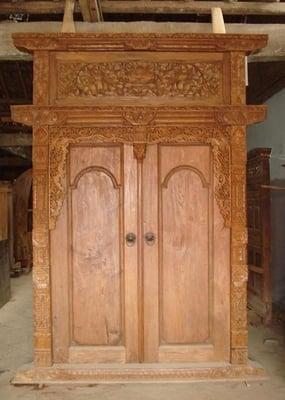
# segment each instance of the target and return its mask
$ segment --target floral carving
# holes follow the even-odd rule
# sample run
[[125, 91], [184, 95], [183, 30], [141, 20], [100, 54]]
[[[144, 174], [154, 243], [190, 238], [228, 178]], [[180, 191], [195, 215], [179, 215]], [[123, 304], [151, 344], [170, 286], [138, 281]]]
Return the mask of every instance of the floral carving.
[[58, 66], [58, 73], [57, 98], [73, 96], [88, 96], [97, 97], [101, 96], [142, 97], [148, 96], [165, 97], [209, 98], [222, 99], [222, 63], [206, 63], [198, 62], [194, 63], [178, 62], [124, 61], [119, 62], [97, 63], [60, 63]]

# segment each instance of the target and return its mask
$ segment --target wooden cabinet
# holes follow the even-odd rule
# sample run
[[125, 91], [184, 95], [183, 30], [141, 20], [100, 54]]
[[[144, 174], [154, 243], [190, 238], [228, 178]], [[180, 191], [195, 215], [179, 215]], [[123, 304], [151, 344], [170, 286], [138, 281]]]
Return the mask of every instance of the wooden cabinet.
[[14, 36], [16, 46], [34, 51], [34, 106], [13, 106], [13, 119], [34, 126], [34, 266], [35, 342], [34, 367], [18, 373], [15, 382], [90, 381], [184, 380], [210, 378], [235, 378], [262, 375], [262, 369], [247, 362], [246, 292], [247, 272], [246, 250], [245, 177], [246, 154], [245, 125], [264, 119], [265, 107], [244, 106], [244, 54], [266, 44], [265, 36], [214, 35], [52, 34]]
[[248, 152], [247, 167], [247, 201], [248, 223], [248, 262], [249, 268], [248, 291], [248, 306], [252, 309], [263, 319], [264, 324], [270, 324], [272, 317], [272, 300], [271, 296], [272, 290], [270, 260], [270, 200], [271, 194], [269, 189], [270, 183], [270, 162], [271, 148], [255, 148]]

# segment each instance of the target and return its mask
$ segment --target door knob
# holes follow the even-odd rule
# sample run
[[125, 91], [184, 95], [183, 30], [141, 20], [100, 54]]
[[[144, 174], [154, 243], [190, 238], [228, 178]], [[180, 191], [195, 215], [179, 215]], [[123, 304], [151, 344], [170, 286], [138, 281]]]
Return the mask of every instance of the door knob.
[[131, 233], [127, 233], [126, 238], [126, 242], [127, 246], [131, 247], [132, 246], [135, 244], [136, 240], [136, 235], [134, 233], [130, 232]]
[[155, 237], [154, 233], [150, 232], [147, 232], [144, 236], [146, 244], [150, 246], [154, 245], [155, 241]]

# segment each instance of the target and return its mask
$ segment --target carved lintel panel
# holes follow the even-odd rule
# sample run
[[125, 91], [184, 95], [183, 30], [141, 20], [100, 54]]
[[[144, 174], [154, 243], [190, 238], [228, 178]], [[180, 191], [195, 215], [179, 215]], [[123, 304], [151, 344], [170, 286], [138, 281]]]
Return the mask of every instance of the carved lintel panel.
[[[198, 143], [211, 145], [214, 158], [214, 173], [216, 178], [215, 193], [215, 197], [226, 227], [230, 227], [230, 157], [229, 134], [226, 129], [211, 128], [165, 127], [158, 127], [152, 126], [147, 129], [143, 129], [134, 127], [130, 128], [119, 127], [99, 128], [50, 128], [50, 175], [51, 179], [50, 186], [50, 229], [54, 229], [57, 218], [60, 212], [65, 195], [64, 187], [65, 167], [68, 148], [69, 144], [84, 142], [89, 144], [102, 142], [123, 143], [134, 144], [139, 136], [143, 142], [142, 146], [135, 147], [135, 152], [139, 156], [143, 156], [145, 143]], [[136, 149], [140, 150], [138, 153]]]
[[222, 63], [196, 62], [185, 62], [173, 61], [169, 62], [137, 61], [130, 61], [79, 63], [65, 63], [61, 62], [58, 64], [57, 89], [57, 98], [80, 97], [151, 97], [182, 97], [198, 101], [201, 99], [210, 99], [222, 102]]

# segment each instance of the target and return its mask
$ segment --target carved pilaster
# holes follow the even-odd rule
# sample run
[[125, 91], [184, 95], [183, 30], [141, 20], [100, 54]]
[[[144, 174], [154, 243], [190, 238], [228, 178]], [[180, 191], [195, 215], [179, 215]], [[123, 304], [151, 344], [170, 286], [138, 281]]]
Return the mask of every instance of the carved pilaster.
[[49, 51], [39, 51], [34, 54], [33, 61], [33, 77], [35, 84], [33, 90], [33, 105], [48, 105], [49, 101]]
[[48, 182], [49, 182], [48, 173], [48, 128], [35, 126], [33, 130], [33, 255], [34, 259], [33, 278], [34, 304], [34, 362], [36, 366], [47, 367], [52, 364], [51, 333], [51, 319], [50, 276], [49, 241]]
[[243, 52], [232, 52], [230, 58], [231, 56], [231, 63], [230, 61], [231, 67], [231, 104], [236, 105], [241, 104], [245, 104], [245, 56]]
[[246, 253], [247, 249], [246, 208], [245, 196], [246, 182], [246, 173], [245, 169], [246, 161], [246, 145], [245, 136], [246, 134], [245, 127], [232, 127], [231, 148], [232, 171], [231, 175], [232, 183], [232, 223], [231, 246], [231, 362], [234, 364], [243, 364], [247, 363], [247, 257]]

